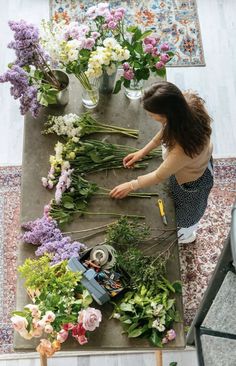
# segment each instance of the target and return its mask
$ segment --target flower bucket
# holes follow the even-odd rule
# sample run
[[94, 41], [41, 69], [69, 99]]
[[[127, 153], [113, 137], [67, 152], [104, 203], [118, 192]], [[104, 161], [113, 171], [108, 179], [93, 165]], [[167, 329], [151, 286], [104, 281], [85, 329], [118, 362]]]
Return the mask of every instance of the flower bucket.
[[59, 82], [60, 82], [62, 86], [62, 90], [60, 90], [57, 94], [57, 98], [56, 96], [57, 101], [56, 105], [61, 106], [65, 106], [69, 101], [69, 78], [67, 74], [64, 71], [56, 69], [57, 70], [53, 70], [54, 74]]

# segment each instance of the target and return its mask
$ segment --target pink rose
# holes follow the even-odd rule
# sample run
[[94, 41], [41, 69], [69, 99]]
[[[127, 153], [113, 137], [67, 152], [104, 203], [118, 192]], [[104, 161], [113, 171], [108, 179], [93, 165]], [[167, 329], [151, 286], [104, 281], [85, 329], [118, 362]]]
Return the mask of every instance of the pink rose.
[[84, 329], [90, 331], [94, 331], [96, 327], [99, 327], [99, 323], [101, 322], [102, 318], [101, 311], [97, 309], [89, 307], [86, 309], [81, 311], [78, 318], [82, 320]]
[[132, 80], [134, 77], [134, 73], [132, 69], [131, 69], [124, 71], [124, 75], [123, 73], [124, 78], [128, 80]]
[[176, 331], [175, 333], [174, 329], [172, 329], [168, 331], [167, 332], [166, 336], [169, 341], [171, 341], [175, 339], [176, 337]]
[[169, 55], [167, 54], [162, 54], [160, 58], [160, 59], [163, 63], [167, 63], [170, 59]]
[[40, 318], [41, 314], [41, 311], [40, 311], [38, 306], [34, 304], [29, 304], [27, 305], [23, 308], [29, 309], [31, 313], [33, 318]]
[[27, 319], [21, 316], [15, 315], [11, 318], [11, 320], [13, 324], [14, 330], [19, 332], [25, 330], [28, 325], [28, 321], [26, 320]]
[[74, 328], [74, 324], [72, 323], [67, 323], [63, 325], [63, 329], [67, 331], [72, 330]]
[[164, 68], [165, 64], [161, 61], [157, 62], [155, 65], [156, 69], [160, 69]]
[[157, 48], [155, 48], [157, 47], [153, 48], [152, 52], [152, 56], [155, 57], [161, 56], [160, 55], [160, 54]]
[[107, 25], [109, 29], [115, 29], [117, 27], [117, 23], [113, 21], [110, 21]]
[[130, 66], [128, 62], [125, 62], [125, 64], [124, 62], [122, 66], [125, 71], [129, 70], [130, 68]]
[[45, 333], [48, 333], [49, 334], [53, 332], [53, 326], [52, 328], [51, 324], [46, 324], [44, 329]]
[[57, 335], [57, 340], [61, 343], [65, 342], [67, 339], [69, 334], [68, 331], [67, 331], [63, 329], [59, 331]]
[[86, 336], [83, 335], [78, 337], [78, 341], [80, 345], [84, 345], [84, 344], [88, 343], [88, 338], [87, 340]]
[[170, 47], [168, 43], [163, 43], [160, 47], [161, 50], [163, 51], [167, 51], [171, 48]]
[[51, 311], [47, 311], [43, 317], [43, 321], [46, 322], [53, 322], [55, 319], [55, 314]]
[[167, 344], [168, 342], [168, 340], [165, 336], [162, 340], [162, 344]]

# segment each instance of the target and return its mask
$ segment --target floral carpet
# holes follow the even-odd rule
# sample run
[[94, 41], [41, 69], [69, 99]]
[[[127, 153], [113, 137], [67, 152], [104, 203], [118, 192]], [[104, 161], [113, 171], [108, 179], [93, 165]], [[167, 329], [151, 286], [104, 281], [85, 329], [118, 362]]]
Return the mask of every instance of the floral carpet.
[[[167, 66], [201, 66], [205, 65], [204, 57], [196, 0], [144, 0], [140, 1], [134, 0], [125, 1], [117, 0], [109, 0], [110, 5], [115, 7], [122, 6], [127, 10], [127, 23], [139, 25], [143, 29], [151, 29], [160, 36], [162, 40], [168, 42], [176, 55]], [[100, 1], [83, 0], [79, 1], [75, 0], [50, 0], [50, 16], [56, 20], [64, 19], [68, 22], [73, 21], [83, 22], [85, 13], [88, 7], [100, 2]]]
[[[230, 216], [231, 208], [235, 198], [236, 192], [236, 159], [218, 159], [214, 161], [215, 183], [209, 198], [209, 205], [199, 227], [197, 241], [193, 244], [181, 246], [180, 251], [181, 268], [183, 284], [183, 297], [185, 312], [185, 323], [190, 324], [192, 320], [200, 302], [220, 254], [224, 241], [229, 231], [230, 223]], [[13, 331], [9, 320], [11, 311], [15, 308], [16, 276], [17, 245], [19, 238], [20, 189], [21, 167], [4, 167], [0, 169], [0, 290], [0, 353], [6, 353], [13, 352]]]

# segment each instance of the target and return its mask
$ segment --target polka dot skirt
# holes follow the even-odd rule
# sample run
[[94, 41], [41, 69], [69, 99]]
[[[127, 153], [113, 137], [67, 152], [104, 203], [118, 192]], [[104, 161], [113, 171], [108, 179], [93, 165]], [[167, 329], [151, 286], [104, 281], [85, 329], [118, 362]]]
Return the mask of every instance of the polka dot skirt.
[[170, 177], [170, 186], [172, 193], [175, 205], [176, 217], [177, 226], [186, 228], [191, 226], [195, 224], [200, 220], [204, 213], [207, 206], [207, 202], [209, 194], [213, 185], [213, 177], [211, 172], [208, 167], [202, 176], [195, 181], [190, 182], [179, 185], [174, 175]]

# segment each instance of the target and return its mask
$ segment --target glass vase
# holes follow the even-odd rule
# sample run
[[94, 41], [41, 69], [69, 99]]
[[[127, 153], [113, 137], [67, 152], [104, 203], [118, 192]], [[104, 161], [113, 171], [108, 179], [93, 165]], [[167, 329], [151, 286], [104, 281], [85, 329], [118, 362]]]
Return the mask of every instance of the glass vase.
[[135, 79], [132, 79], [130, 82], [130, 84], [129, 88], [125, 88], [125, 94], [129, 99], [134, 100], [141, 98], [142, 94], [143, 87], [144, 81], [142, 80], [139, 81]]
[[115, 71], [115, 72], [110, 75], [104, 70], [102, 75], [99, 79], [99, 92], [104, 95], [110, 94], [113, 92], [116, 76], [117, 72], [117, 68]]
[[90, 86], [88, 87], [82, 86], [82, 103], [84, 107], [88, 109], [92, 109], [96, 107], [98, 105], [99, 99], [99, 87], [98, 80], [94, 80], [89, 82]]

